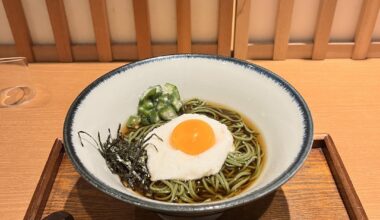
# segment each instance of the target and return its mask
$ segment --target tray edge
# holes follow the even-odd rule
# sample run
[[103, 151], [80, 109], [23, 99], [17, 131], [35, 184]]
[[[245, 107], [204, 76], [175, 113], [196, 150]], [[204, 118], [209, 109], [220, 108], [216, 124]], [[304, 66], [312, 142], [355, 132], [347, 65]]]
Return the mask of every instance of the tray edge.
[[319, 140], [323, 141], [326, 147], [321, 148], [326, 158], [329, 167], [341, 197], [350, 219], [368, 219], [368, 217], [354, 187], [346, 169], [342, 160], [333, 141], [331, 136], [328, 134], [314, 134], [314, 141]]
[[[357, 194], [341, 158], [330, 135], [328, 134], [323, 133], [319, 134], [314, 134], [314, 144], [317, 148], [321, 148], [325, 157], [341, 197], [350, 219], [368, 219], [367, 215]], [[43, 213], [43, 209], [46, 204], [48, 198], [63, 157], [64, 153], [63, 143], [61, 139], [57, 138], [55, 141], [44, 168], [27, 210], [24, 217], [24, 220], [28, 220], [41, 219]]]
[[55, 179], [62, 160], [64, 151], [63, 147], [63, 143], [61, 139], [57, 138], [54, 142], [53, 146], [50, 152], [49, 156], [42, 172], [38, 183], [34, 192], [31, 200], [27, 210], [24, 217], [24, 220], [28, 220], [41, 219], [43, 212], [43, 208], [46, 204]]

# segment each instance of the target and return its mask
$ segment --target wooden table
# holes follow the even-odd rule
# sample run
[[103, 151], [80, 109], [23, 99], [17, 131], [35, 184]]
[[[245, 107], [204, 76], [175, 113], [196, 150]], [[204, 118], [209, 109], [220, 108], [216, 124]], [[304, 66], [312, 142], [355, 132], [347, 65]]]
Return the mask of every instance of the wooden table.
[[[342, 60], [311, 61], [303, 60], [273, 61], [252, 61], [277, 73], [293, 84], [306, 100], [312, 112], [316, 133], [331, 133], [359, 196], [370, 219], [380, 219], [380, 213], [380, 114], [380, 59], [370, 59], [365, 61]], [[97, 77], [110, 70], [123, 64], [121, 63], [86, 63], [52, 64], [31, 64], [30, 68], [38, 91], [37, 97], [29, 104], [14, 108], [0, 109], [0, 215], [2, 219], [21, 219], [24, 215], [49, 153], [55, 137], [61, 137], [64, 117], [69, 106], [73, 100], [84, 87]]]

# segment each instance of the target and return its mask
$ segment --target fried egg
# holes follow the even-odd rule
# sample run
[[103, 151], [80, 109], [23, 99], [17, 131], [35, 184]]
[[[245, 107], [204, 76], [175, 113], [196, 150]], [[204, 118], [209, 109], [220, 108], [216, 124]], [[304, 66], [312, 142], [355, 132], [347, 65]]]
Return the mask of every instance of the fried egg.
[[227, 126], [219, 122], [204, 115], [194, 114], [184, 114], [151, 131], [148, 136], [154, 134], [159, 137], [153, 136], [147, 143], [147, 165], [152, 181], [173, 179], [182, 180], [191, 180], [200, 178], [218, 173], [222, 167], [227, 157], [228, 153], [234, 151], [233, 137]]

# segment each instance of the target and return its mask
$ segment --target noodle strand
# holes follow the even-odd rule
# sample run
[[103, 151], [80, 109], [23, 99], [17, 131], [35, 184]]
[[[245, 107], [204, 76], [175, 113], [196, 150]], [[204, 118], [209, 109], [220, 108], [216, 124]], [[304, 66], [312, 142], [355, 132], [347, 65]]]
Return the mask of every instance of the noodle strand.
[[[217, 120], [226, 125], [231, 132], [234, 138], [235, 151], [230, 152], [220, 172], [214, 175], [196, 180], [185, 181], [179, 180], [165, 180], [152, 182], [150, 185], [151, 195], [148, 196], [161, 201], [183, 203], [207, 202], [221, 199], [235, 195], [244, 189], [249, 183], [257, 178], [262, 168], [262, 160], [264, 155], [259, 145], [257, 138], [258, 134], [249, 128], [238, 113], [228, 110], [215, 107], [207, 104], [203, 101], [198, 99], [192, 99], [185, 102], [182, 107], [183, 113], [193, 113], [202, 114]], [[125, 137], [127, 141], [131, 142], [134, 138], [143, 138], [154, 129], [163, 124], [159, 123], [138, 128], [127, 133]]]

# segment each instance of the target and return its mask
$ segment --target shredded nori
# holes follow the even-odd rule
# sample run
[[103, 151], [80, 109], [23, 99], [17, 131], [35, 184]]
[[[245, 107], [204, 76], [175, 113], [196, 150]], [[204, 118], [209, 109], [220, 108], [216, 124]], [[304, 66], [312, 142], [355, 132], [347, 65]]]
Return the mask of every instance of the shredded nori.
[[120, 131], [121, 125], [119, 125], [116, 138], [112, 138], [110, 129], [108, 129], [109, 133], [105, 142], [102, 142], [98, 131], [98, 140], [95, 140], [91, 135], [84, 131], [79, 131], [78, 134], [82, 147], [84, 146], [82, 140], [82, 134], [84, 134], [91, 138], [96, 144], [99, 151], [106, 161], [106, 163], [111, 172], [118, 175], [122, 183], [126, 186], [134, 190], [147, 196], [151, 195], [150, 184], [151, 184], [150, 175], [147, 166], [147, 153], [145, 149], [149, 144], [146, 142], [154, 136], [161, 140], [162, 139], [155, 134], [153, 134], [148, 137], [137, 138], [133, 141], [129, 142]]

